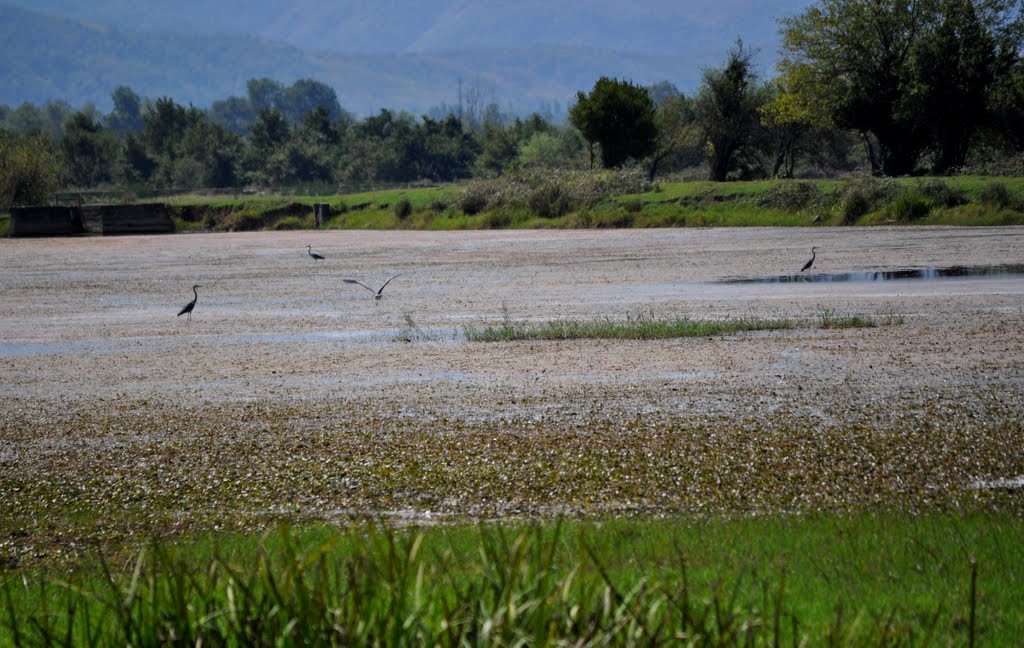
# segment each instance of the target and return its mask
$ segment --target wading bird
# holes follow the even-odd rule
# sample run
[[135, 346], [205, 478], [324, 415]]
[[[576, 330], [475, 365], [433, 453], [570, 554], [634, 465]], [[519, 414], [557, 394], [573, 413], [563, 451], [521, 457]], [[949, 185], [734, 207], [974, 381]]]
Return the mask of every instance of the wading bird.
[[309, 255], [314, 261], [322, 260], [326, 259], [322, 255], [315, 253], [311, 250], [311, 245], [307, 245], [307, 251]]
[[800, 272], [803, 272], [811, 268], [813, 262], [814, 264], [816, 247], [812, 247], [812, 255], [811, 259], [807, 261], [801, 269]]
[[198, 297], [197, 288], [203, 286], [199, 285], [193, 285], [194, 298], [182, 308], [177, 315], [179, 317], [183, 314], [188, 314], [188, 319], [190, 322], [192, 312], [196, 304]]
[[400, 274], [396, 274], [385, 282], [377, 291], [359, 281], [354, 279], [342, 279], [346, 283], [356, 284], [365, 288], [374, 294], [375, 300], [379, 300], [382, 298], [382, 294], [386, 286], [394, 279], [400, 276]]

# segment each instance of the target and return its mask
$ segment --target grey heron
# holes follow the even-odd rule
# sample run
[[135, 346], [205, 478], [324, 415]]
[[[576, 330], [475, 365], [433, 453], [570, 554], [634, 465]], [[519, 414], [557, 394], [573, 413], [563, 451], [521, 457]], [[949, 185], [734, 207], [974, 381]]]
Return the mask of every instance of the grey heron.
[[814, 264], [816, 247], [812, 247], [812, 255], [811, 259], [807, 261], [801, 269], [800, 272], [803, 272], [811, 268], [813, 262]]
[[365, 288], [374, 294], [374, 299], [379, 301], [382, 297], [382, 294], [386, 286], [394, 279], [401, 276], [399, 273], [390, 278], [376, 291], [372, 288], [355, 279], [342, 279], [346, 283], [356, 284]]
[[323, 260], [325, 259], [325, 257], [312, 251], [311, 249], [311, 245], [307, 245], [307, 251], [309, 255], [314, 261]]
[[193, 285], [194, 298], [182, 308], [177, 315], [179, 317], [183, 314], [188, 314], [188, 319], [190, 322], [192, 312], [196, 304], [198, 297], [197, 288], [203, 286], [199, 285]]

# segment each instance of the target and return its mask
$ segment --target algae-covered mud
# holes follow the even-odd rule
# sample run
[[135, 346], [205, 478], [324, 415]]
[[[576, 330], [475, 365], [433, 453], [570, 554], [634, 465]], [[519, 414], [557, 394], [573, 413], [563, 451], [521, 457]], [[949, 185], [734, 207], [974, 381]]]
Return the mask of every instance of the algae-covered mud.
[[[15, 565], [74, 551], [96, 539], [265, 524], [269, 519], [346, 519], [373, 515], [416, 521], [546, 515], [800, 512], [865, 508], [936, 509], [970, 506], [1020, 507], [1024, 445], [1024, 277], [1013, 271], [974, 272], [960, 277], [912, 272], [938, 268], [1015, 268], [1024, 262], [1024, 228], [832, 228], [512, 232], [299, 232], [0, 241], [0, 366], [4, 395], [0, 440], [0, 560]], [[774, 318], [809, 324], [777, 330], [659, 340], [470, 342], [462, 327], [557, 320], [626, 320], [630, 318]], [[814, 275], [909, 272], [879, 281], [755, 281], [799, 274], [816, 245]], [[873, 326], [827, 327], [814, 322], [849, 315], [863, 316]], [[193, 297], [192, 285], [201, 285], [191, 322], [175, 314]], [[397, 273], [379, 299], [349, 278], [376, 288]], [[305, 251], [308, 244], [327, 259], [315, 262]]]

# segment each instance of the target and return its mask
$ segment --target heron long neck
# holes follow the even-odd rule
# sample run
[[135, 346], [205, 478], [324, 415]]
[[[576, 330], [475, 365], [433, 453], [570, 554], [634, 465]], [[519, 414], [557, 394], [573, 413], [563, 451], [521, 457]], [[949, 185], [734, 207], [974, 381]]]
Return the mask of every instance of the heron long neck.
[[194, 298], [193, 302], [196, 302], [198, 298], [198, 295], [196, 287], [194, 287], [193, 290], [194, 294]]

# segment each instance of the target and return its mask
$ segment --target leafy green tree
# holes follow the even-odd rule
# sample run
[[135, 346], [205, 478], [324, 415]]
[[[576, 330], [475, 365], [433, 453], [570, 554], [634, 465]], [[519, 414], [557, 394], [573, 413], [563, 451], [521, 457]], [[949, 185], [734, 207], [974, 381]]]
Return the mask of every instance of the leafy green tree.
[[214, 101], [211, 105], [209, 112], [210, 119], [215, 123], [231, 131], [240, 135], [247, 133], [254, 123], [257, 115], [247, 98], [233, 96], [223, 100]]
[[1007, 66], [1005, 72], [998, 77], [992, 89], [989, 99], [990, 112], [986, 138], [999, 147], [1017, 151], [1024, 151], [1024, 61], [1019, 60]]
[[142, 124], [141, 139], [152, 156], [158, 157], [174, 158], [176, 153], [175, 149], [190, 121], [196, 118], [196, 114], [168, 97], [161, 97], [155, 101], [151, 109], [142, 116]]
[[892, 176], [915, 172], [925, 151], [935, 151], [935, 170], [946, 171], [962, 163], [977, 129], [987, 121], [986, 114], [1002, 75], [1020, 55], [1022, 10], [1018, 0], [820, 0], [801, 15], [783, 20], [783, 58], [779, 69], [794, 91], [808, 96], [805, 103], [818, 105], [836, 126], [860, 133], [874, 171]]
[[[39, 107], [29, 102], [25, 102], [13, 109], [8, 108], [3, 111], [4, 115], [0, 128], [22, 134], [31, 134], [42, 133], [54, 139], [59, 138], [63, 130], [64, 124], [75, 112], [66, 101], [58, 100], [49, 102], [43, 106]], [[95, 111], [91, 106], [84, 109], [88, 112]]]
[[157, 171], [157, 161], [147, 152], [146, 148], [139, 135], [130, 132], [125, 135], [123, 150], [123, 159], [118, 179], [128, 184], [138, 184], [143, 185], [149, 183]]
[[244, 174], [250, 182], [265, 185], [274, 185], [282, 183], [287, 175], [283, 158], [283, 151], [291, 136], [291, 130], [283, 114], [275, 108], [262, 108], [259, 113], [251, 129], [242, 163]]
[[659, 96], [655, 117], [657, 132], [654, 149], [649, 158], [648, 174], [649, 180], [653, 182], [659, 170], [667, 163], [682, 153], [684, 149], [698, 149], [699, 132], [693, 107], [693, 103], [672, 86], [671, 89], [662, 87], [656, 88], [655, 93]]
[[603, 167], [608, 168], [620, 166], [630, 159], [641, 160], [654, 151], [656, 144], [655, 108], [646, 89], [628, 82], [602, 77], [597, 81], [589, 94], [578, 92], [576, 102], [569, 111], [569, 118], [572, 125], [578, 129], [590, 146], [591, 166], [594, 158], [594, 146], [599, 145]]
[[328, 109], [324, 106], [320, 106], [307, 113], [301, 122], [292, 129], [290, 138], [284, 147], [284, 158], [281, 162], [282, 181], [286, 183], [307, 182], [330, 182], [333, 177], [341, 137], [330, 117]]
[[141, 110], [142, 106], [141, 98], [129, 86], [123, 85], [116, 87], [112, 94], [113, 108], [106, 120], [107, 127], [118, 133], [135, 132], [140, 130], [142, 126]]
[[768, 100], [760, 108], [760, 120], [767, 132], [766, 146], [769, 154], [773, 159], [771, 177], [793, 177], [798, 156], [814, 142], [814, 135], [829, 129], [830, 119], [824, 111], [816, 109], [818, 104], [810, 102], [807, 95], [793, 90], [789, 78], [783, 76], [773, 80], [768, 86]]
[[3, 127], [15, 133], [23, 134], [42, 133], [46, 131], [46, 123], [42, 111], [36, 106], [29, 102], [24, 102], [8, 112]]
[[306, 114], [319, 108], [324, 108], [331, 120], [337, 119], [341, 113], [341, 108], [334, 90], [329, 86], [321, 82], [310, 79], [299, 79], [281, 93], [277, 107], [282, 111], [290, 123], [294, 124], [300, 122]]
[[1021, 25], [1006, 21], [1007, 3], [970, 0], [936, 0], [936, 22], [914, 47], [911, 60], [915, 83], [914, 95], [917, 114], [929, 131], [934, 154], [933, 172], [945, 173], [964, 165], [971, 144], [978, 130], [989, 123], [989, 108], [998, 76], [1007, 73], [1007, 64], [1019, 58]]
[[259, 79], [250, 79], [247, 83], [247, 96], [250, 107], [254, 112], [258, 113], [265, 109], [280, 109], [281, 98], [284, 92], [284, 87], [278, 82], [268, 78], [261, 78]]
[[495, 122], [485, 123], [479, 136], [480, 153], [475, 162], [475, 175], [487, 177], [494, 177], [500, 175], [515, 159], [519, 150], [519, 143], [513, 130]]
[[232, 187], [238, 184], [237, 170], [241, 147], [239, 136], [205, 118], [191, 120], [183, 132], [179, 152], [175, 163], [174, 186], [186, 189]]
[[45, 204], [58, 185], [60, 164], [52, 140], [43, 133], [24, 135], [0, 130], [0, 208], [8, 208], [14, 206]]
[[413, 174], [408, 180], [429, 179], [440, 182], [444, 182], [468, 177], [473, 162], [479, 152], [479, 146], [475, 138], [463, 128], [462, 122], [455, 115], [450, 115], [443, 120], [435, 120], [424, 116], [412, 133], [411, 149], [405, 151], [405, 156], [412, 164]]
[[[501, 124], [496, 120], [484, 123], [482, 130], [478, 136], [479, 152], [474, 163], [475, 175], [493, 177], [517, 164], [531, 165], [543, 158], [543, 165], [554, 164], [554, 159], [568, 155], [574, 158], [581, 146], [581, 140], [576, 132], [562, 132], [539, 114], [535, 112], [525, 119], [517, 117], [509, 124]], [[546, 135], [550, 137], [540, 138], [532, 146], [529, 142], [539, 135]]]
[[378, 114], [367, 117], [353, 128], [346, 144], [346, 153], [341, 164], [341, 176], [343, 180], [362, 182], [370, 180], [385, 181], [405, 181], [413, 175], [406, 155], [415, 125], [415, 119], [407, 113], [396, 113], [383, 108]]
[[903, 175], [913, 172], [927, 143], [927, 132], [915, 113], [908, 91], [912, 85], [911, 56], [914, 44], [925, 29], [930, 0], [882, 0], [875, 2], [852, 0], [822, 0], [799, 16], [783, 19], [783, 50], [785, 57], [779, 65], [784, 75], [790, 75], [798, 91], [811, 93], [837, 126], [857, 131], [863, 138], [874, 171], [890, 175]]
[[264, 109], [260, 110], [256, 121], [251, 130], [251, 142], [261, 154], [269, 153], [275, 148], [283, 144], [289, 137], [290, 129], [284, 116], [278, 109]]
[[[63, 132], [64, 126], [76, 111], [71, 106], [68, 102], [61, 100], [55, 100], [47, 103], [44, 107], [45, 131], [53, 138], [59, 138]], [[89, 115], [95, 115], [96, 111], [94, 106], [89, 105], [81, 110]]]
[[521, 168], [542, 168], [553, 169], [570, 167], [574, 165], [585, 145], [580, 134], [574, 130], [563, 130], [562, 132], [554, 131], [542, 131], [536, 132], [526, 141], [520, 145], [517, 160], [517, 166]]
[[760, 132], [759, 110], [768, 100], [768, 88], [758, 83], [758, 78], [752, 67], [754, 52], [744, 47], [741, 41], [737, 41], [736, 45], [730, 49], [725, 67], [706, 69], [694, 105], [696, 120], [701, 129], [705, 146], [710, 178], [716, 181], [725, 181], [730, 173], [738, 168], [742, 160], [754, 151]]
[[671, 82], [663, 80], [655, 83], [647, 87], [649, 96], [656, 106], [664, 100], [668, 98], [675, 98], [682, 97], [683, 93]]
[[96, 119], [84, 112], [77, 112], [66, 124], [60, 142], [60, 146], [63, 156], [63, 167], [66, 181], [77, 187], [91, 187], [114, 181], [116, 163], [120, 152], [120, 142], [115, 134], [105, 129]]

